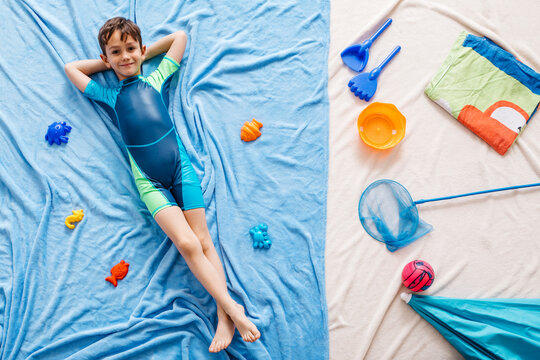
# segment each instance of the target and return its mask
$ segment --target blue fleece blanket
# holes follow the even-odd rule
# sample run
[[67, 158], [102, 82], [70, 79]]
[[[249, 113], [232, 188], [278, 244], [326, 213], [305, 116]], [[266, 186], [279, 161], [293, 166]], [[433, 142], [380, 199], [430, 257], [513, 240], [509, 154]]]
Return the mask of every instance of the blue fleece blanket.
[[[329, 39], [329, 1], [241, 1], [213, 0], [65, 2], [29, 0], [0, 2], [0, 87], [0, 359], [324, 359], [328, 357], [328, 336], [324, 281], [324, 254], [328, 150], [327, 56]], [[114, 16], [127, 16], [140, 25], [145, 45], [181, 28], [190, 38], [180, 73], [172, 81], [170, 111], [202, 184], [210, 229], [227, 274], [230, 293], [242, 304], [261, 331], [262, 339], [252, 344], [243, 343], [237, 332], [229, 349], [213, 355], [207, 352], [216, 324], [215, 303], [190, 272], [177, 250], [159, 229], [138, 196], [118, 130], [99, 107], [82, 96], [67, 79], [62, 68], [66, 62], [99, 56], [96, 34], [105, 20]], [[63, 120], [73, 127], [67, 144], [50, 146], [44, 139], [48, 124]], [[274, 244], [267, 250], [253, 248], [248, 229], [264, 221]], [[261, 138], [247, 144], [240, 140], [240, 126], [253, 118], [263, 123]], [[128, 275], [115, 287], [105, 280], [112, 266], [123, 259], [130, 264]], [[66, 217], [75, 209], [84, 209], [85, 217], [72, 231], [63, 224]], [[110, 72], [93, 77], [102, 84], [115, 85], [116, 77]], [[149, 73], [161, 59], [157, 58], [145, 65], [143, 73]]]

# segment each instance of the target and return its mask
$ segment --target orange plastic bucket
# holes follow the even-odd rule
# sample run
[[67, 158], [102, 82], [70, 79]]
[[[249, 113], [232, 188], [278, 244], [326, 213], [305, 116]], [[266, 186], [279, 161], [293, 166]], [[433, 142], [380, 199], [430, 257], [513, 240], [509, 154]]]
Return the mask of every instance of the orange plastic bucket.
[[376, 149], [388, 149], [393, 147], [399, 143], [403, 138], [405, 134], [406, 123], [406, 119], [396, 107], [392, 104], [375, 102], [366, 107], [359, 116], [357, 124], [360, 137], [368, 145]]

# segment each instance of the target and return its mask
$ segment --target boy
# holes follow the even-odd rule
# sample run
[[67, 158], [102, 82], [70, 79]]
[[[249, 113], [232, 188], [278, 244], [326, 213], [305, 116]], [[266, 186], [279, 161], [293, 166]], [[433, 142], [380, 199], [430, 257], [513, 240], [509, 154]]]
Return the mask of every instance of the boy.
[[[228, 293], [223, 268], [207, 228], [204, 205], [200, 184], [169, 115], [166, 105], [167, 98], [162, 95], [172, 74], [178, 69], [186, 47], [187, 37], [182, 30], [162, 38], [147, 48], [142, 43], [140, 30], [136, 24], [122, 17], [115, 17], [107, 21], [100, 30], [98, 37], [102, 52], [101, 59], [80, 60], [65, 65], [65, 72], [74, 85], [88, 97], [104, 104], [112, 119], [119, 128], [126, 146], [136, 184], [142, 199], [159, 225], [175, 245], [196, 277], [217, 302], [218, 324], [214, 338], [209, 348], [210, 352], [219, 352], [230, 344], [236, 326], [244, 341], [254, 342], [261, 336], [257, 328], [246, 316], [243, 307], [234, 301]], [[115, 88], [105, 88], [91, 79], [89, 75], [112, 68], [121, 83]], [[146, 78], [141, 76], [141, 65], [144, 61], [164, 52], [165, 56], [156, 70]]]

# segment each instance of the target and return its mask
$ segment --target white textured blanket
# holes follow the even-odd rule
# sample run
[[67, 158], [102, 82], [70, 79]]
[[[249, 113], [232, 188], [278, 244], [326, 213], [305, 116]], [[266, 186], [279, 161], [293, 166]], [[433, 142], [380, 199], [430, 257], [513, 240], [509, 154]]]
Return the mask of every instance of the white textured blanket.
[[[484, 142], [424, 95], [423, 91], [447, 55], [461, 30], [491, 38], [536, 71], [540, 71], [540, 2], [529, 0], [505, 1], [454, 0], [432, 1], [425, 0], [397, 1], [333, 0], [331, 11], [331, 42], [329, 58], [330, 150], [326, 260], [326, 280], [330, 333], [330, 359], [461, 359], [460, 354], [433, 328], [398, 297], [404, 288], [401, 284], [401, 269], [411, 260], [422, 259], [431, 263], [436, 273], [435, 281], [426, 294], [462, 298], [540, 298], [540, 227], [540, 189], [534, 188], [419, 205], [420, 217], [434, 226], [434, 231], [393, 254], [365, 232], [358, 218], [357, 208], [361, 192], [372, 182], [383, 177], [403, 183], [415, 200], [540, 181], [540, 115], [533, 116], [522, 135], [504, 156], [499, 155]], [[369, 104], [353, 96], [346, 84], [355, 73], [342, 64], [340, 52], [348, 46], [365, 39], [389, 17], [394, 23], [371, 45], [367, 71], [379, 64], [396, 45], [402, 45], [402, 50], [380, 75], [377, 92], [371, 102], [394, 103], [407, 119], [406, 135], [402, 142], [392, 150], [376, 151], [361, 143], [356, 126], [357, 116]]]

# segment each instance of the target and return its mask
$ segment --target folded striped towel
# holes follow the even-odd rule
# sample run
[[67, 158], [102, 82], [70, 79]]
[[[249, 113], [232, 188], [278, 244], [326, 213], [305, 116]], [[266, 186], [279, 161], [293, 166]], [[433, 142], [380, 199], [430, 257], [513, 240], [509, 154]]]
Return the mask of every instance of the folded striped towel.
[[462, 32], [453, 46], [447, 58], [425, 90], [426, 95], [450, 113], [463, 124], [486, 142], [503, 156], [520, 134], [536, 110], [540, 101], [540, 75], [529, 67], [517, 60], [514, 56], [485, 37], [480, 37]]

